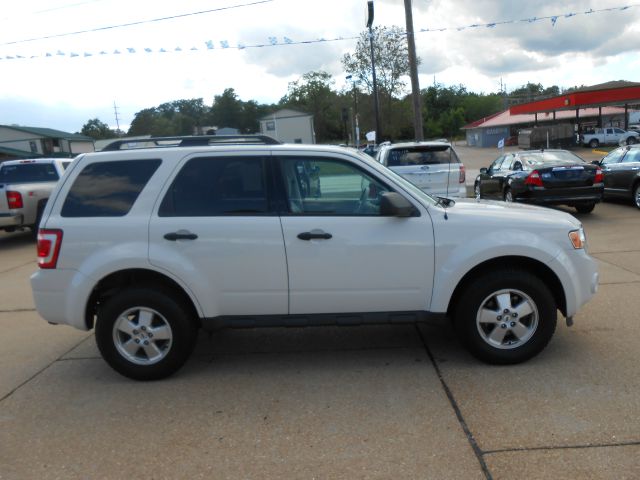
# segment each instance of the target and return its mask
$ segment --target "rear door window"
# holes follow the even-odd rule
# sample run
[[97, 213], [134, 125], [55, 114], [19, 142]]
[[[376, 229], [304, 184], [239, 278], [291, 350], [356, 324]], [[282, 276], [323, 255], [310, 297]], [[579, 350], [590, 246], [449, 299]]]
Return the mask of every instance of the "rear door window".
[[144, 187], [162, 162], [158, 158], [149, 160], [132, 160], [91, 163], [85, 167], [75, 179], [64, 202], [61, 213], [62, 217], [117, 217], [126, 215], [130, 210]]
[[53, 164], [35, 163], [25, 163], [27, 164], [3, 165], [0, 169], [0, 183], [32, 183], [58, 181], [59, 176]]
[[162, 217], [189, 217], [235, 215], [264, 215], [270, 211], [266, 184], [266, 157], [235, 157], [202, 157], [190, 159], [174, 179], [161, 204], [158, 215]]
[[635, 163], [640, 162], [640, 149], [635, 148], [637, 149], [630, 149], [627, 153], [622, 161], [622, 163]]

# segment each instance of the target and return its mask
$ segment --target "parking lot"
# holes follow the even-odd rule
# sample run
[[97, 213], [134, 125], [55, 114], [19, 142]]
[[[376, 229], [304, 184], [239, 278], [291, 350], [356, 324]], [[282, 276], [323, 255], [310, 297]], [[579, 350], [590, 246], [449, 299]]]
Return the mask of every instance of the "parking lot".
[[[640, 213], [631, 203], [605, 202], [589, 214], [578, 215], [586, 228], [590, 253], [599, 260], [601, 284], [597, 296], [580, 311], [570, 329], [560, 316], [557, 331], [548, 348], [529, 362], [514, 366], [490, 366], [477, 362], [458, 343], [451, 328], [445, 325], [289, 328], [221, 331], [211, 334], [201, 332], [195, 354], [179, 374], [160, 382], [138, 383], [117, 375], [99, 356], [92, 333], [47, 324], [35, 313], [28, 277], [36, 269], [34, 244], [27, 232], [0, 235], [0, 479], [52, 478], [286, 478], [563, 479], [590, 478], [635, 479], [640, 473], [640, 265]], [[471, 185], [479, 168], [488, 166], [498, 151], [456, 147], [467, 169], [467, 186]], [[586, 149], [578, 152], [589, 161], [600, 157]]]

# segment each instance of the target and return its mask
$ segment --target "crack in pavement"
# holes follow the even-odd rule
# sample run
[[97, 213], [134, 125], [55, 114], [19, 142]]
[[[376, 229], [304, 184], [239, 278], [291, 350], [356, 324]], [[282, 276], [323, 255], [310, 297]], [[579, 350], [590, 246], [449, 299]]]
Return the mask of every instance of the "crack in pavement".
[[586, 444], [550, 446], [530, 447], [510, 448], [489, 450], [483, 452], [485, 455], [494, 454], [514, 452], [546, 451], [551, 450], [583, 449], [616, 447], [633, 446], [640, 446], [640, 441], [629, 441], [627, 442], [621, 442]]
[[419, 328], [418, 324], [416, 324], [416, 330], [421, 340], [425, 350], [434, 368], [439, 380], [460, 425], [465, 434], [470, 445], [479, 463], [486, 480], [493, 480], [492, 475], [484, 459], [484, 453], [476, 441], [471, 431], [451, 390], [446, 382], [438, 364], [429, 348], [425, 338]]

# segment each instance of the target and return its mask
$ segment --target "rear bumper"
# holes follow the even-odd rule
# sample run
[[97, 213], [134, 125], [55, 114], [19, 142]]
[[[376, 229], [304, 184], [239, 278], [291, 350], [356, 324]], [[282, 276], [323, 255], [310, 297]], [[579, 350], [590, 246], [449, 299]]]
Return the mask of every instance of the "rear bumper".
[[446, 190], [428, 188], [428, 187], [421, 188], [424, 192], [429, 194], [433, 196], [438, 196], [448, 198], [467, 198], [467, 193], [466, 184], [461, 183], [454, 186], [452, 186], [448, 191]]
[[541, 205], [574, 205], [596, 203], [602, 201], [604, 192], [603, 186], [595, 187], [583, 187], [560, 189], [549, 189], [538, 187], [530, 187], [526, 190], [515, 194], [514, 200]]
[[56, 324], [66, 324], [82, 330], [88, 330], [85, 320], [85, 312], [87, 300], [91, 294], [93, 283], [89, 278], [76, 270], [54, 269], [40, 269], [30, 277], [34, 301], [37, 311], [46, 321]]
[[18, 227], [23, 225], [23, 215], [19, 214], [5, 213], [0, 213], [0, 228], [11, 227]]

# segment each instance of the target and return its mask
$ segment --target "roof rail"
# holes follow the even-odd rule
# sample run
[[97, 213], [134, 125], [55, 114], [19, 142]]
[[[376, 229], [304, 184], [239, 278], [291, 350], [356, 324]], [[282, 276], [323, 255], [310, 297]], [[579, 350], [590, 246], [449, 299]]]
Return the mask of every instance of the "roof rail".
[[151, 137], [147, 138], [125, 139], [117, 140], [105, 146], [101, 151], [113, 151], [133, 149], [154, 148], [181, 147], [224, 145], [275, 145], [281, 143], [273, 138], [265, 135], [204, 135], [200, 136]]

